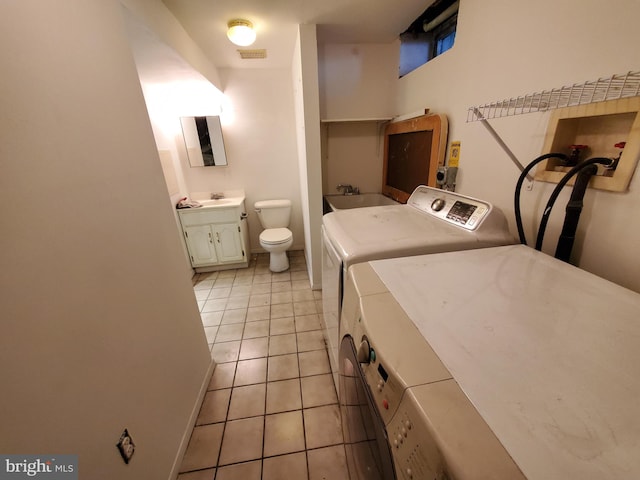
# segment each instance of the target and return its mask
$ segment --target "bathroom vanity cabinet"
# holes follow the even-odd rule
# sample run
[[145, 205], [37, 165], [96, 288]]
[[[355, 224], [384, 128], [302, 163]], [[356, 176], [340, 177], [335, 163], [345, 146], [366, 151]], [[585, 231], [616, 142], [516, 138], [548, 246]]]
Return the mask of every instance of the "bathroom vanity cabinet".
[[235, 268], [248, 267], [248, 229], [243, 199], [240, 203], [226, 201], [218, 205], [208, 205], [200, 208], [184, 209], [178, 211], [184, 237], [192, 265], [197, 272], [203, 272]]

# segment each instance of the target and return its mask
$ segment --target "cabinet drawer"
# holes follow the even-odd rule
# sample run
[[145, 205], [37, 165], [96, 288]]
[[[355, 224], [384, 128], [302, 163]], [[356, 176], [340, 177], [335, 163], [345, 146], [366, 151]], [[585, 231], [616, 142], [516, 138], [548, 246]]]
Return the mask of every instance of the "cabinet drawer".
[[185, 211], [180, 210], [179, 213], [183, 227], [197, 225], [217, 223], [226, 223], [239, 222], [241, 213], [239, 207], [233, 207], [229, 208], [201, 209]]

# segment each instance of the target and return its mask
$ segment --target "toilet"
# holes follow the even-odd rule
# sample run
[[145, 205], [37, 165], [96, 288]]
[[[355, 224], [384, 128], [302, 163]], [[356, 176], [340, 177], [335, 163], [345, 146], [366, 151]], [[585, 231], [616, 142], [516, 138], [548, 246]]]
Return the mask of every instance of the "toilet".
[[285, 251], [292, 246], [293, 240], [292, 232], [287, 227], [289, 226], [291, 209], [291, 200], [283, 200], [273, 200], [259, 201], [254, 204], [255, 209], [257, 213], [261, 224], [264, 229], [259, 237], [261, 247], [270, 253], [270, 270], [273, 272], [281, 272], [289, 269], [289, 262]]

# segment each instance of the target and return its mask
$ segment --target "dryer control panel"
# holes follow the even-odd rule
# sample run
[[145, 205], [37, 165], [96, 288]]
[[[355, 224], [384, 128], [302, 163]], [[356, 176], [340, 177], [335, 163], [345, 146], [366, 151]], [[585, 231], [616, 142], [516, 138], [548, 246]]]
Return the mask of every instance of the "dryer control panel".
[[425, 186], [419, 186], [414, 191], [408, 200], [407, 204], [419, 210], [424, 213], [438, 218], [449, 223], [472, 231], [476, 229], [490, 213], [493, 207], [490, 203], [455, 193]]
[[446, 480], [454, 478], [461, 480], [484, 478], [507, 480], [526, 480], [522, 472], [458, 385], [454, 379], [411, 387], [405, 391], [396, 413], [387, 427], [398, 480]]
[[403, 397], [397, 413], [387, 427], [396, 475], [399, 480], [414, 480], [423, 479], [446, 480], [450, 478], [446, 472], [446, 463], [441, 453], [433, 433], [429, 431], [428, 422], [411, 392], [407, 391]]

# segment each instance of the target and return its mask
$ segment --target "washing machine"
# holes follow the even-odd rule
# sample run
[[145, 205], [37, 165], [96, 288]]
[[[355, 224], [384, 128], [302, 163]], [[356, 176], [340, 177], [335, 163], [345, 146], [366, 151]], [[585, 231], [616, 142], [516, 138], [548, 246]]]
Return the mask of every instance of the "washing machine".
[[637, 411], [640, 383], [637, 368], [640, 363], [640, 295], [527, 247], [514, 245], [491, 248], [372, 261], [350, 267], [343, 305], [339, 380], [344, 391], [340, 401], [348, 464], [352, 480], [368, 478], [421, 480], [444, 479], [622, 479], [640, 478], [640, 424]]
[[340, 405], [347, 462], [351, 480], [410, 480], [498, 479], [519, 480], [525, 477], [462, 391], [449, 371], [409, 317], [367, 262], [351, 267], [345, 288], [342, 316], [342, 334], [339, 352]]
[[323, 218], [322, 234], [323, 239], [322, 279], [323, 301], [323, 329], [335, 384], [340, 396], [338, 381], [339, 320], [343, 294], [343, 283], [349, 266], [366, 261], [414, 255], [481, 248], [515, 243], [514, 237], [509, 233], [506, 219], [502, 212], [488, 202], [426, 186], [419, 186], [413, 191], [406, 205], [392, 205], [340, 210], [326, 214]]

